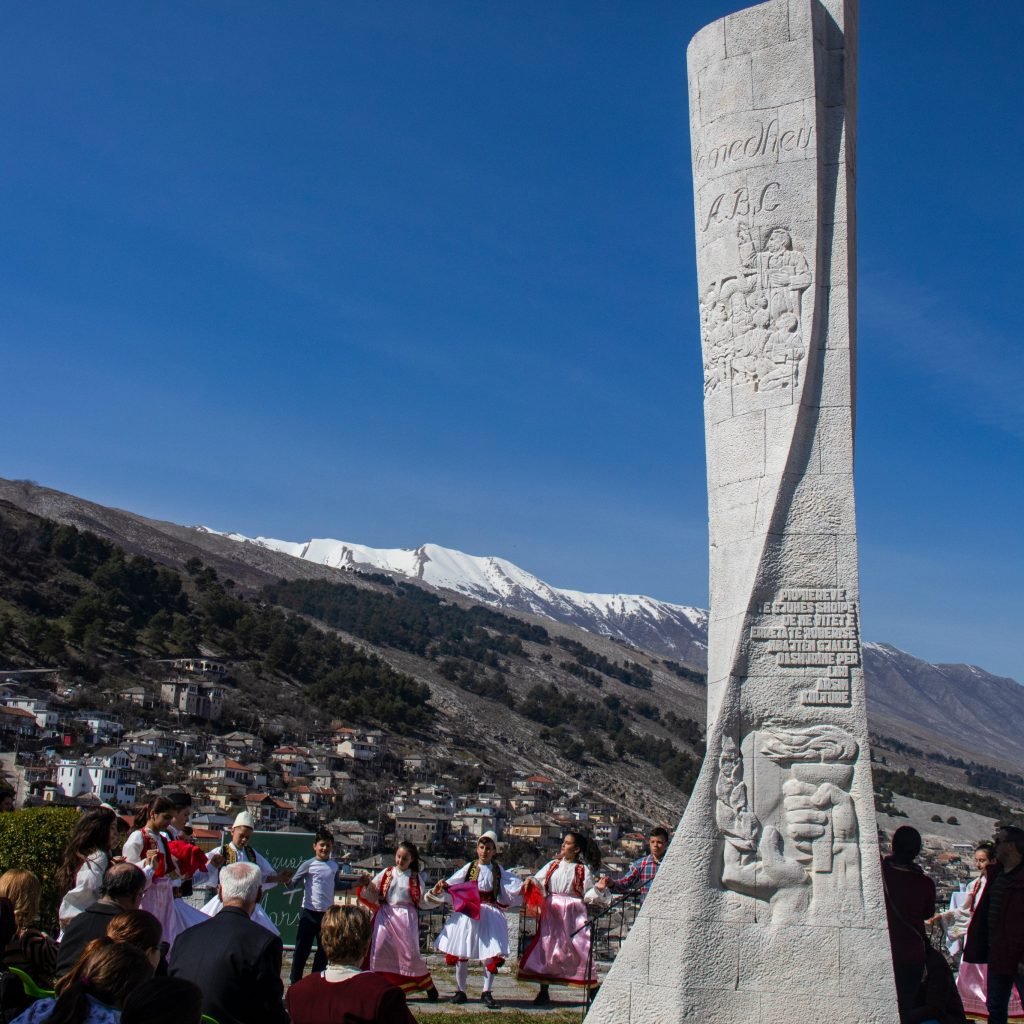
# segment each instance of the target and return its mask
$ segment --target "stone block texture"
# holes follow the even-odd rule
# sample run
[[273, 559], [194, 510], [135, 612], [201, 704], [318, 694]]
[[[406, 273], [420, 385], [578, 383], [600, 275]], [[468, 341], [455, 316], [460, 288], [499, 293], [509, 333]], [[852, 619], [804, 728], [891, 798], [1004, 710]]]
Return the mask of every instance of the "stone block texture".
[[853, 476], [855, 293], [854, 157], [857, 0], [771, 0], [716, 21], [696, 35], [687, 54], [709, 502], [711, 600], [707, 756], [687, 809], [638, 920], [588, 1015], [588, 1024], [647, 1024], [690, 1020], [777, 1024], [810, 1019], [896, 1024], [897, 1015], [880, 878], [862, 671]]

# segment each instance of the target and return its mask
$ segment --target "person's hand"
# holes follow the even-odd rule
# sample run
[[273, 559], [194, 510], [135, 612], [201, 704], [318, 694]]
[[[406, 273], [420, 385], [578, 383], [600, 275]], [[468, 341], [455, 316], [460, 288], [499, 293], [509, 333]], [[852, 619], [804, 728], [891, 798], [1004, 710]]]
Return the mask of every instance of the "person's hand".
[[603, 875], [596, 881], [595, 888], [602, 892], [606, 890], [609, 882], [608, 876]]
[[149, 866], [153, 867], [160, 855], [159, 851], [155, 849], [151, 849], [145, 853], [145, 858]]
[[219, 852], [215, 852], [209, 856], [209, 863], [211, 867], [220, 868], [224, 863], [224, 856]]
[[373, 889], [372, 882], [372, 876], [367, 872], [363, 872], [356, 883], [365, 889], [369, 888]]
[[294, 869], [288, 868], [279, 871], [270, 879], [267, 880], [270, 881], [287, 884], [291, 879], [294, 873]]

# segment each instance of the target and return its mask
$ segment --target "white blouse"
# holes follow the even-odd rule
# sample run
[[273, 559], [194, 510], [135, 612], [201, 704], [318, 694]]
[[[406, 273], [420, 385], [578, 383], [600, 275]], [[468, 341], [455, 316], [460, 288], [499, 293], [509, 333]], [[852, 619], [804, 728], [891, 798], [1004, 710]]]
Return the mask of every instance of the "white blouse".
[[[557, 866], [549, 881], [547, 881], [548, 872], [556, 861], [548, 861], [533, 877], [533, 881], [537, 883], [547, 895], [556, 893], [574, 895], [577, 864], [558, 858]], [[607, 894], [596, 888], [594, 878], [589, 866], [583, 864], [583, 899], [587, 904], [607, 902]]]
[[[520, 902], [521, 880], [499, 864], [500, 874], [498, 901], [509, 906], [516, 905]], [[493, 866], [489, 864], [480, 864], [477, 880], [478, 887], [481, 892], [489, 894], [493, 891]], [[469, 862], [457, 871], [447, 879], [449, 885], [465, 883], [473, 862]]]
[[[413, 903], [410, 890], [410, 884], [412, 873], [410, 869], [399, 871], [396, 866], [393, 870], [390, 884], [384, 901], [390, 905]], [[419, 874], [421, 897], [419, 907], [429, 908], [430, 904], [426, 897], [430, 889], [425, 871]], [[389, 869], [384, 869], [375, 876], [371, 883], [379, 895], [381, 890], [385, 873]]]
[[61, 927], [65, 928], [70, 920], [99, 900], [103, 876], [109, 864], [109, 858], [106, 852], [101, 850], [93, 850], [85, 859], [76, 874], [74, 887], [63, 896], [58, 915]]

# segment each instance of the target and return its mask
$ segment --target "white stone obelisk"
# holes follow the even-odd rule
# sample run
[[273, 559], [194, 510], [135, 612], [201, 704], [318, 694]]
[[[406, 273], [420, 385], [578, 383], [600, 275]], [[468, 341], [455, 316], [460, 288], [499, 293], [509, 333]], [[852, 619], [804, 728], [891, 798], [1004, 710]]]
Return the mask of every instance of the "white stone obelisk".
[[790, 1024], [814, 1021], [895, 1024], [897, 1013], [880, 875], [861, 660], [853, 475], [853, 361], [855, 334], [854, 166], [857, 0], [770, 0], [712, 23], [691, 40], [688, 63], [709, 497], [711, 603], [706, 760], [687, 809], [643, 909], [588, 1015], [588, 1024], [657, 1024], [690, 1020], [713, 1024]]

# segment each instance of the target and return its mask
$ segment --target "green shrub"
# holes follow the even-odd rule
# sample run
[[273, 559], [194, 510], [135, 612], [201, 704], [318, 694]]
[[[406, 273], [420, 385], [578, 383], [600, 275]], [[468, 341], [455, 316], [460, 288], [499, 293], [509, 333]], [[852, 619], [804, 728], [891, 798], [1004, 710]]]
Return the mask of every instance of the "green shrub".
[[43, 928], [48, 929], [56, 925], [57, 911], [63, 893], [56, 892], [55, 875], [61, 863], [66, 845], [80, 816], [78, 809], [65, 807], [41, 807], [0, 814], [0, 873], [14, 867], [31, 871], [38, 876], [42, 884], [40, 920]]

